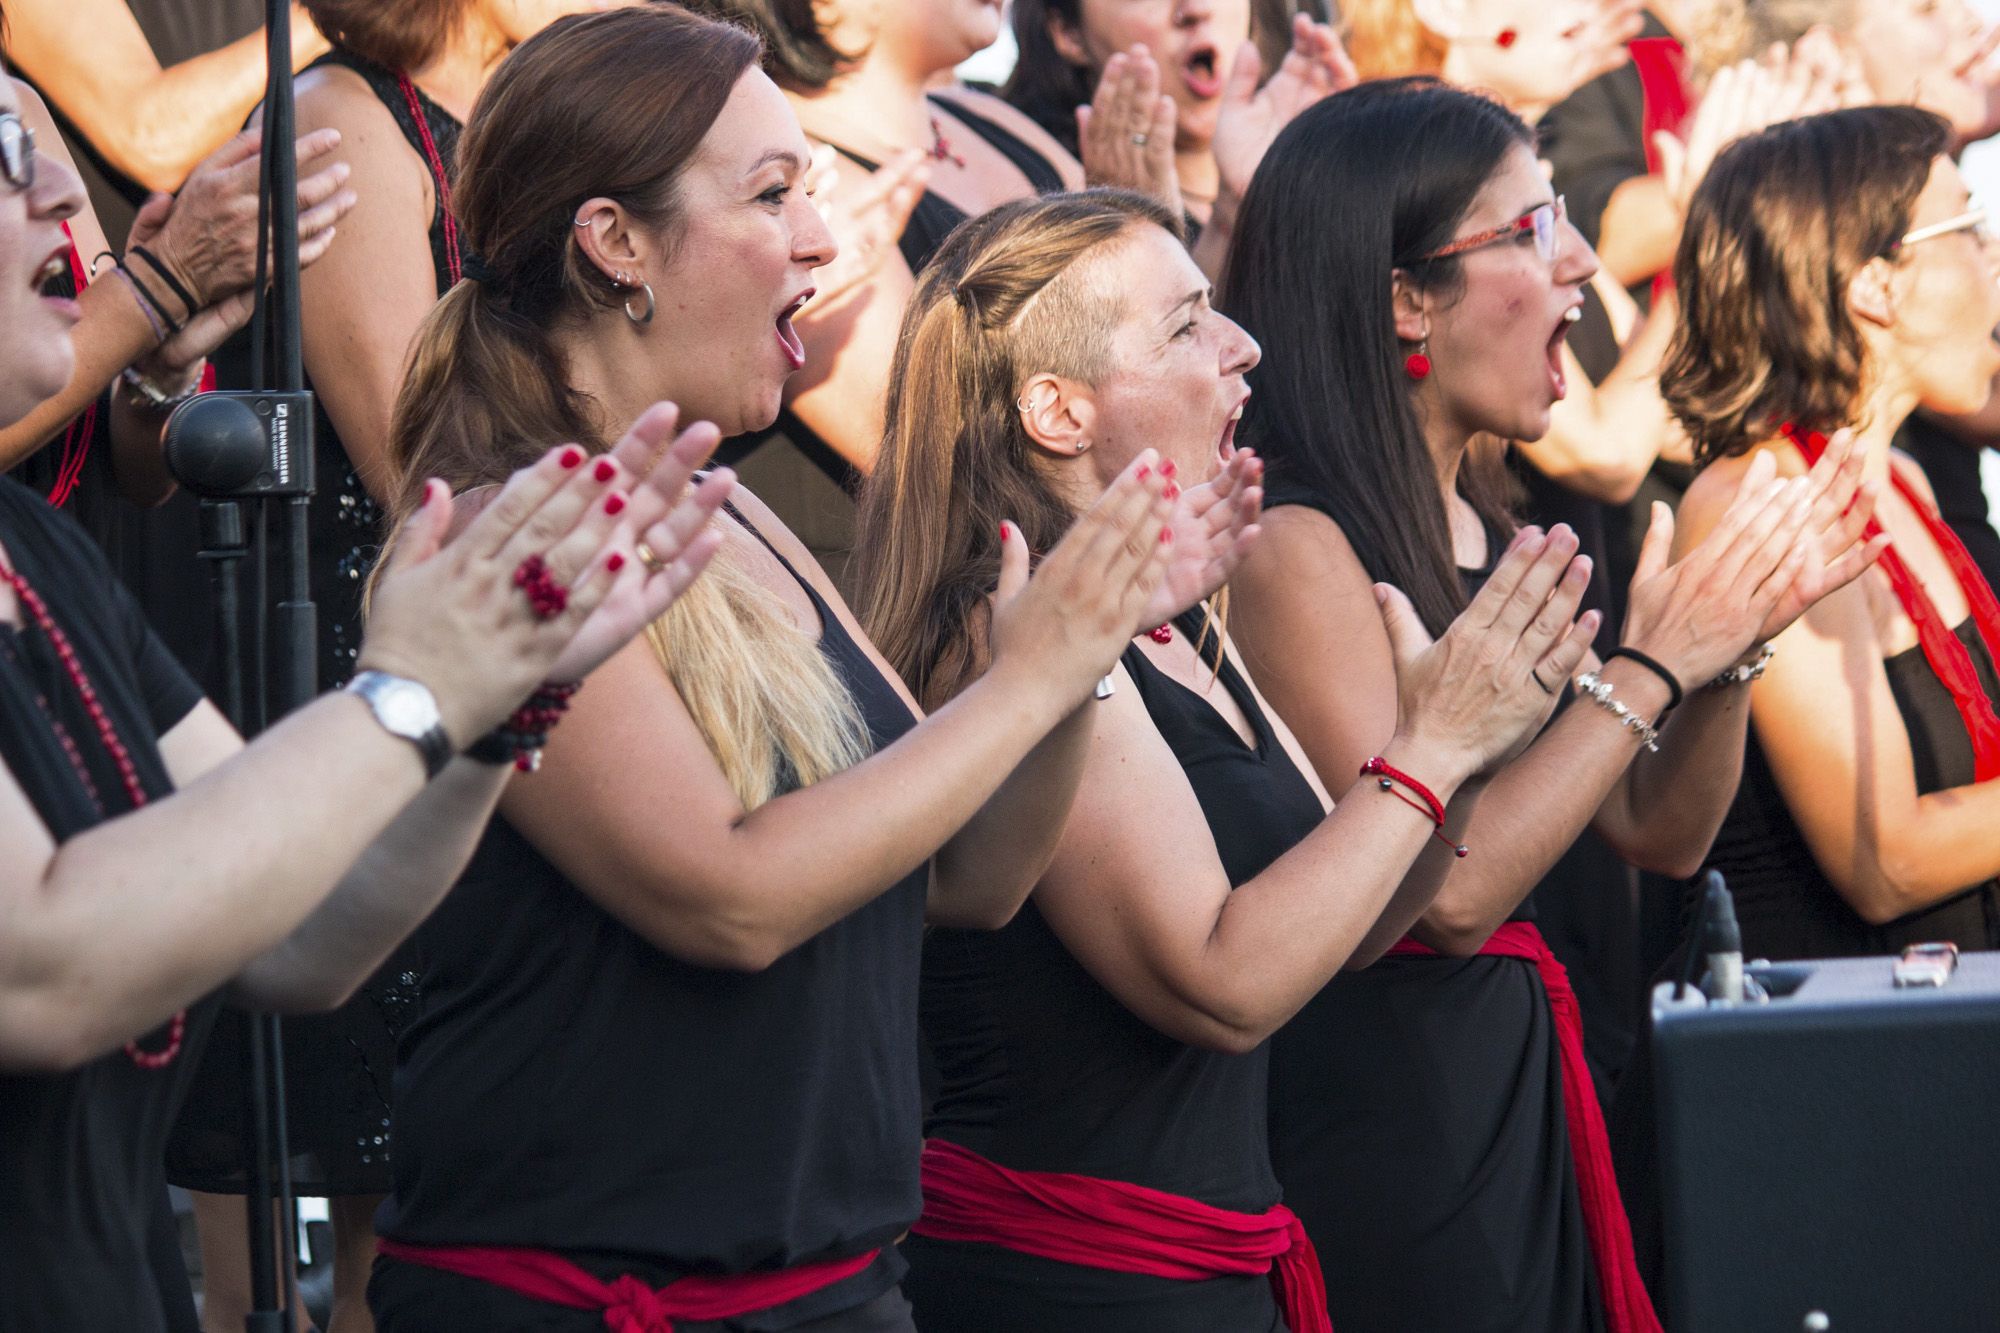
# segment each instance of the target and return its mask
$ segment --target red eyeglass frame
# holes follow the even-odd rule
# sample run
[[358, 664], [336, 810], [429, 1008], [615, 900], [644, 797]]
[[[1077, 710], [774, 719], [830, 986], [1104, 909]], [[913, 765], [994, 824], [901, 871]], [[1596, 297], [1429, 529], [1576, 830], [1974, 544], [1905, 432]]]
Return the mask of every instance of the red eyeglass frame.
[[1537, 248], [1545, 261], [1553, 262], [1557, 245], [1556, 230], [1567, 218], [1565, 196], [1557, 195], [1550, 203], [1538, 205], [1511, 222], [1458, 239], [1421, 258], [1419, 262], [1428, 262], [1461, 254], [1518, 236], [1522, 231], [1536, 231], [1535, 218], [1546, 210], [1552, 214], [1549, 229], [1550, 241], [1546, 253], [1539, 244]]

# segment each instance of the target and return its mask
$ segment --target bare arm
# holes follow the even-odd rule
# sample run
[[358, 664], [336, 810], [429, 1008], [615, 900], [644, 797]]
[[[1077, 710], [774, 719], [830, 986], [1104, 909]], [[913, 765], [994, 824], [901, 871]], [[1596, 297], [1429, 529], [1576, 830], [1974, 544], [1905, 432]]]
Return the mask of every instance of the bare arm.
[[1648, 281], [1671, 266], [1681, 231], [1681, 217], [1669, 194], [1665, 181], [1658, 175], [1630, 177], [1612, 190], [1601, 217], [1597, 252], [1601, 262], [1621, 287], [1632, 287]]
[[[8, 6], [8, 59], [42, 87], [114, 167], [152, 190], [174, 191], [198, 161], [237, 131], [264, 94], [266, 39], [262, 29], [227, 46], [163, 69], [124, 0], [19, 0]], [[329, 49], [300, 6], [292, 5], [294, 69]]]

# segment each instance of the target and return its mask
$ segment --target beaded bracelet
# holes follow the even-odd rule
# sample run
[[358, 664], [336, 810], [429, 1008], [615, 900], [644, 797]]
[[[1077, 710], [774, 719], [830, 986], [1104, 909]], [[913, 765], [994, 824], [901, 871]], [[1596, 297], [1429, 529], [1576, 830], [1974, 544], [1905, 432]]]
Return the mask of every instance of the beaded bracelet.
[[1579, 691], [1619, 720], [1620, 724], [1635, 734], [1648, 752], [1657, 753], [1659, 732], [1656, 726], [1634, 712], [1625, 704], [1614, 698], [1612, 684], [1601, 679], [1597, 672], [1586, 672], [1575, 679]]
[[500, 726], [466, 749], [465, 754], [476, 761], [493, 765], [512, 764], [517, 771], [531, 773], [538, 770], [549, 733], [568, 709], [570, 701], [580, 688], [580, 684], [546, 682]]
[[1720, 673], [1709, 682], [1707, 688], [1716, 689], [1751, 683], [1761, 678], [1775, 654], [1775, 645], [1768, 641], [1762, 645], [1756, 660], [1750, 663], [1739, 664]]

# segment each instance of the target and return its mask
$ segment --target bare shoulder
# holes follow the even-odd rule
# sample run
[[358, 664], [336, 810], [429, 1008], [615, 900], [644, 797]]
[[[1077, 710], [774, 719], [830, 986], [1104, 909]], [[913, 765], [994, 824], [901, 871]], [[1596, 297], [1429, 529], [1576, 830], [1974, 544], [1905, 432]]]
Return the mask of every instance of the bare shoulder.
[[1069, 188], [1080, 188], [1084, 179], [1080, 163], [1052, 136], [1031, 118], [1002, 98], [961, 83], [955, 83], [937, 93], [943, 100], [996, 123], [1021, 139], [1047, 159], [1062, 175]]
[[1713, 528], [1734, 501], [1746, 473], [1759, 453], [1769, 453], [1776, 466], [1776, 477], [1783, 478], [1803, 476], [1809, 469], [1799, 452], [1778, 440], [1755, 446], [1740, 454], [1718, 459], [1702, 468], [1676, 508], [1676, 548], [1682, 550], [1698, 541]]
[[1365, 591], [1371, 600], [1373, 581], [1337, 522], [1323, 512], [1305, 505], [1287, 504], [1265, 510], [1260, 517], [1261, 535], [1232, 584], [1255, 583], [1274, 593], [1286, 589], [1308, 590], [1315, 596], [1323, 596], [1330, 590]]
[[1896, 474], [1920, 496], [1932, 510], [1937, 510], [1937, 500], [1934, 488], [1918, 460], [1903, 450], [1892, 450], [1891, 464]]

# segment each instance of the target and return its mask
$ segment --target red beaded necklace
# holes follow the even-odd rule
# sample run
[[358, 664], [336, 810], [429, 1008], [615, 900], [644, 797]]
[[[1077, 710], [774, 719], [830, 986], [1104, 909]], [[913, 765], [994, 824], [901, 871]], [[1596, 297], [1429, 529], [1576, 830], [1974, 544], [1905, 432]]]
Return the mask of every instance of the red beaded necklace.
[[[0, 573], [12, 588], [20, 604], [51, 645], [97, 731], [101, 742], [117, 769], [132, 808], [137, 809], [147, 804], [147, 795], [129, 751], [119, 737], [69, 641], [38, 594], [17, 570], [0, 564]], [[123, 1049], [140, 1069], [157, 1070], [171, 1064], [182, 1048], [186, 1025], [186, 1010], [181, 1010], [171, 1018], [168, 1045], [159, 1051], [148, 1051], [129, 1041]], [[100, 814], [106, 813], [104, 804], [75, 741], [56, 717], [46, 698], [38, 698], [74, 769]]]
[[456, 222], [451, 206], [450, 188], [444, 163], [437, 147], [424, 110], [419, 90], [407, 74], [399, 74], [398, 81], [417, 131], [426, 162], [433, 179], [444, 244], [447, 274], [454, 285], [463, 278], [463, 266]]

